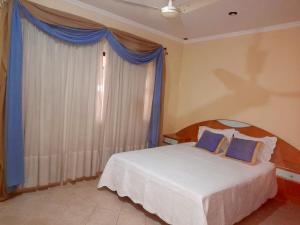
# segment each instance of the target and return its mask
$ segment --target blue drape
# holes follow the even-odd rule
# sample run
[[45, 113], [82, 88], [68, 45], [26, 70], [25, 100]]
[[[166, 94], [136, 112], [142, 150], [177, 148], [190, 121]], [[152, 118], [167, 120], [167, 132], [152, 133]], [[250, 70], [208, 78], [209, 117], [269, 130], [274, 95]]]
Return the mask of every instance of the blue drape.
[[156, 64], [156, 68], [154, 92], [148, 142], [149, 147], [154, 147], [158, 145], [160, 124], [161, 98], [162, 82], [164, 59], [164, 49], [161, 47], [150, 53], [143, 54], [130, 51], [121, 44], [107, 28], [95, 30], [91, 29], [80, 29], [60, 26], [50, 25], [41, 21], [36, 18], [23, 6], [16, 0], [14, 2], [12, 17], [11, 30], [9, 65], [7, 84], [6, 111], [6, 182], [7, 190], [10, 191], [19, 185], [24, 183], [24, 155], [22, 117], [22, 63], [23, 59], [22, 40], [22, 33], [21, 14], [29, 21], [38, 28], [49, 35], [60, 40], [79, 45], [84, 44], [89, 44], [94, 43], [106, 38], [113, 49], [121, 57], [131, 63], [136, 64], [145, 64], [155, 60]]
[[140, 54], [128, 51], [129, 50], [122, 46], [109, 30], [106, 38], [110, 45], [117, 54], [124, 59], [134, 64], [143, 64], [148, 63], [153, 60], [156, 60], [156, 71], [155, 80], [154, 93], [152, 105], [152, 109], [150, 125], [149, 131], [148, 146], [152, 148], [157, 146], [159, 141], [160, 120], [161, 100], [162, 80], [164, 65], [164, 50], [162, 47], [149, 54]]
[[22, 35], [22, 27], [19, 9], [16, 2], [14, 2], [11, 21], [11, 28], [10, 47], [9, 64], [7, 82], [6, 104], [5, 139], [5, 148], [6, 166], [5, 170], [7, 191], [11, 191], [24, 182], [24, 163], [23, 140], [22, 117], [22, 61], [23, 56]]

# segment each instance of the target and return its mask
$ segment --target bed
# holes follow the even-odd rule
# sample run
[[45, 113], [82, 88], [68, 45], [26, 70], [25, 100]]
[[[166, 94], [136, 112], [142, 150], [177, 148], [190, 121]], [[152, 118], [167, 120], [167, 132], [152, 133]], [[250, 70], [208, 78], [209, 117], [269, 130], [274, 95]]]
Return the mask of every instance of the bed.
[[[263, 162], [253, 166], [234, 160], [222, 157], [222, 154], [217, 155], [200, 149], [196, 149], [194, 142], [164, 146], [155, 148], [115, 154], [109, 160], [98, 184], [98, 188], [105, 187], [117, 192], [119, 196], [127, 196], [134, 202], [143, 206], [145, 210], [157, 215], [163, 220], [169, 224], [178, 225], [231, 225], [239, 221], [257, 209], [265, 202], [276, 195], [277, 189], [275, 170], [275, 164], [271, 162]], [[193, 134], [189, 140], [195, 139], [195, 131]], [[187, 136], [182, 135], [184, 141], [188, 140]]]

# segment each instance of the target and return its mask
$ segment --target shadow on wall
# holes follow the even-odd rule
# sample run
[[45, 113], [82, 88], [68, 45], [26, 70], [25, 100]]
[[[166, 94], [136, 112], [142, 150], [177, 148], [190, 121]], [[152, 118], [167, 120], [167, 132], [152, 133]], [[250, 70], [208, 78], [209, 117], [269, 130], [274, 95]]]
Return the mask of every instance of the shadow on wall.
[[214, 70], [213, 73], [218, 79], [230, 92], [230, 93], [219, 98], [183, 116], [186, 118], [193, 118], [193, 115], [198, 115], [198, 118], [209, 118], [212, 113], [215, 117], [214, 119], [222, 118], [227, 119], [231, 118], [237, 114], [250, 108], [265, 105], [269, 101], [271, 97], [291, 97], [300, 98], [300, 92], [281, 92], [269, 90], [265, 88], [258, 83], [258, 78], [262, 71], [267, 57], [267, 52], [259, 48], [261, 40], [261, 35], [257, 35], [254, 41], [253, 45], [248, 49], [246, 67], [246, 72], [248, 76], [248, 80], [225, 69], [219, 68]]

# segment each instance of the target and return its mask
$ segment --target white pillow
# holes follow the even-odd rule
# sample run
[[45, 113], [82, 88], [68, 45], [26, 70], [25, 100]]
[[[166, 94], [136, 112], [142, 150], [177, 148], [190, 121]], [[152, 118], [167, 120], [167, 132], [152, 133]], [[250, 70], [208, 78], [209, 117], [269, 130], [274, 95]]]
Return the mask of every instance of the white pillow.
[[266, 162], [270, 161], [272, 155], [276, 146], [277, 138], [278, 137], [268, 137], [268, 136], [260, 138], [253, 137], [246, 135], [239, 133], [241, 132], [235, 131], [234, 136], [234, 137], [242, 139], [257, 141], [263, 143], [263, 144], [260, 151], [258, 152], [257, 159], [261, 162]]
[[198, 133], [198, 140], [200, 139], [204, 131], [207, 130], [211, 132], [224, 135], [226, 137], [226, 141], [223, 142], [225, 143], [221, 146], [221, 150], [224, 151], [226, 150], [236, 130], [234, 129], [215, 129], [205, 126], [199, 126]]

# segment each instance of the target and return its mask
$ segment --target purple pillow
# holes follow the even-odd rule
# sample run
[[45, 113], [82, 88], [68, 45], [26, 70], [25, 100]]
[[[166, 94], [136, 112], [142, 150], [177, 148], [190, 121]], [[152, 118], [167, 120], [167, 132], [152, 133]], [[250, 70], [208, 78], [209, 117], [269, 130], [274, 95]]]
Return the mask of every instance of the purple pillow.
[[211, 152], [216, 152], [221, 141], [223, 140], [224, 136], [223, 134], [219, 134], [211, 132], [207, 130], [205, 130], [199, 140], [197, 144], [196, 143], [196, 147], [205, 149]]
[[252, 140], [248, 140], [236, 138], [233, 138], [231, 141], [229, 146], [225, 155], [232, 158], [244, 161], [249, 162], [255, 163], [255, 152], [258, 146], [259, 142], [254, 141]]

